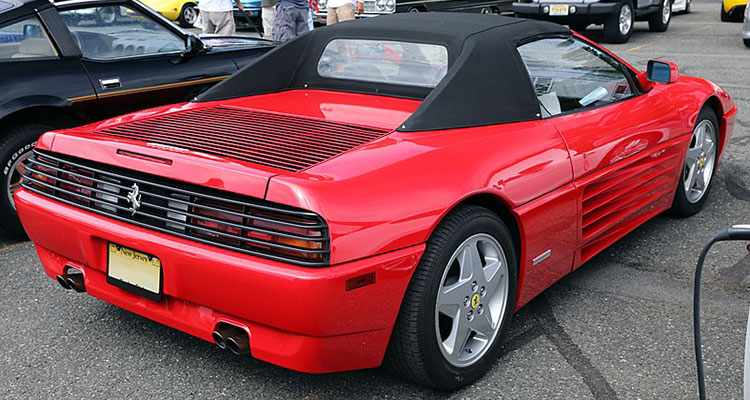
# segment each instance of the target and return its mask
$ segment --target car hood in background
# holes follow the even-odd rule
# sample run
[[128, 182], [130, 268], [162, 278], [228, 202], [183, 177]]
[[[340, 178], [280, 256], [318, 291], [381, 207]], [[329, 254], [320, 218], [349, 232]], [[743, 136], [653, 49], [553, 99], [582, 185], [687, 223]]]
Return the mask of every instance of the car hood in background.
[[273, 41], [257, 38], [242, 36], [224, 36], [202, 35], [200, 37], [213, 51], [230, 50], [245, 48], [266, 47], [273, 47], [276, 45]]

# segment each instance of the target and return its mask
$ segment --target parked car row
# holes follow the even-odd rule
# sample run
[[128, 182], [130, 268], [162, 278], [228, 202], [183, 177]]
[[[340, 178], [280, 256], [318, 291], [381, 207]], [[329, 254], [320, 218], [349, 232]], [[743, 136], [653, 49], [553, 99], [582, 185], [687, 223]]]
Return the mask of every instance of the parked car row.
[[[357, 18], [365, 18], [403, 12], [415, 13], [432, 11], [471, 12], [486, 14], [506, 14], [525, 18], [546, 20], [568, 25], [574, 30], [581, 31], [593, 24], [604, 26], [605, 39], [612, 43], [624, 43], [629, 39], [636, 21], [648, 21], [650, 31], [661, 32], [667, 31], [673, 12], [691, 12], [691, 0], [649, 0], [638, 2], [631, 0], [619, 0], [613, 1], [595, 0], [582, 2], [577, 0], [493, 0], [364, 0], [364, 13]], [[169, 19], [177, 22], [184, 27], [192, 26], [197, 19], [196, 0], [145, 0], [147, 4]], [[239, 26], [251, 24], [260, 27], [261, 0], [243, 0], [243, 6], [248, 13], [244, 14], [235, 9], [235, 18]], [[744, 9], [744, 0], [726, 0], [722, 9], [722, 20], [742, 20]], [[314, 22], [325, 23], [327, 14], [327, 0], [319, 0], [314, 12]], [[249, 16], [253, 22], [248, 21]]]

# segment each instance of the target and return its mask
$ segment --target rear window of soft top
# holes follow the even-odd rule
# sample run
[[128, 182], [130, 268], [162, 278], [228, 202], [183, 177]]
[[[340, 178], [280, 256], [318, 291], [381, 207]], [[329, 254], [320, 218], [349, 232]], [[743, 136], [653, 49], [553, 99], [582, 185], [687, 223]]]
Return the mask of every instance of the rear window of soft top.
[[400, 85], [434, 88], [446, 74], [448, 69], [448, 52], [445, 46], [433, 44], [380, 40], [354, 39], [335, 39], [327, 44], [318, 62], [317, 71], [320, 77]]

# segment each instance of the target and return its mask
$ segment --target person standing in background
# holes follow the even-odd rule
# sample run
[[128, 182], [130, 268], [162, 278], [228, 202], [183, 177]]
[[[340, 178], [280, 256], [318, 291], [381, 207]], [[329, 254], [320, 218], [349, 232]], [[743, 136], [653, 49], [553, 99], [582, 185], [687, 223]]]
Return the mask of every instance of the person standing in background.
[[309, 0], [309, 6], [310, 6], [308, 14], [308, 25], [309, 31], [315, 30], [314, 29], [314, 23], [313, 16], [314, 12], [312, 11], [318, 11], [318, 7], [317, 0]]
[[336, 23], [355, 19], [355, 14], [354, 1], [357, 5], [356, 14], [361, 15], [364, 10], [364, 0], [329, 0], [327, 4], [327, 25], [332, 25]]
[[[199, 7], [202, 29], [202, 34], [233, 35], [236, 29], [233, 12], [233, 0], [200, 0]], [[245, 13], [244, 8], [240, 0], [234, 0], [240, 12]]]
[[309, 31], [308, 23], [308, 19], [310, 7], [308, 1], [310, 0], [279, 0], [277, 6], [274, 20], [273, 35], [274, 40], [281, 43], [285, 42], [294, 38], [301, 34]]
[[264, 38], [273, 39], [273, 30], [275, 14], [275, 10], [278, 0], [262, 0], [262, 9], [261, 14], [262, 18], [263, 36]]

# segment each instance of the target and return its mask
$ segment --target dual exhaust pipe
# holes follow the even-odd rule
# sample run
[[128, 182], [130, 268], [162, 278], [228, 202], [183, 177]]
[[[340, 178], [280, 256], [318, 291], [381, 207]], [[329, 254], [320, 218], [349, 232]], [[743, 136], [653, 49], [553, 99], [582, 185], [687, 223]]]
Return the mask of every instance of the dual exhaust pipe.
[[[228, 349], [235, 354], [241, 355], [250, 353], [249, 340], [249, 336], [246, 330], [238, 326], [222, 322], [217, 324], [216, 328], [212, 334], [214, 341], [219, 348], [224, 349]], [[73, 290], [79, 293], [87, 292], [86, 290], [83, 273], [78, 269], [71, 267], [67, 267], [65, 273], [56, 276], [56, 279], [60, 286], [67, 290]]]
[[57, 275], [56, 278], [57, 282], [65, 289], [68, 290], [72, 289], [79, 293], [86, 292], [83, 273], [79, 270], [75, 268], [71, 267], [67, 267], [65, 274]]
[[212, 334], [214, 341], [219, 348], [224, 349], [228, 349], [235, 354], [240, 355], [250, 353], [249, 340], [249, 336], [246, 330], [241, 327], [221, 322], [221, 323], [217, 324], [216, 328]]

